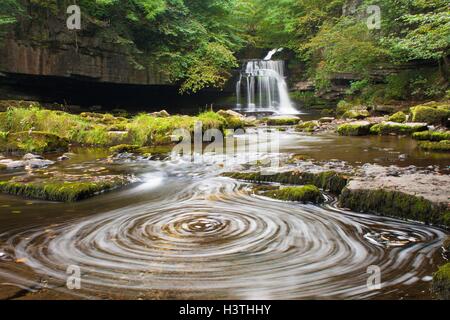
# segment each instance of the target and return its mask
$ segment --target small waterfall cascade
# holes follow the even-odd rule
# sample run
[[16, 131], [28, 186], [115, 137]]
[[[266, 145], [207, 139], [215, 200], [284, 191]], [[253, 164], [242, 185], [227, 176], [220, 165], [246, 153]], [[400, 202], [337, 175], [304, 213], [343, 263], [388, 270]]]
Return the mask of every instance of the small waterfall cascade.
[[258, 111], [271, 111], [280, 114], [296, 114], [300, 113], [295, 108], [288, 95], [288, 90], [285, 78], [285, 74], [284, 61], [280, 60], [270, 60], [272, 55], [276, 52], [271, 51], [266, 58], [268, 60], [248, 60], [242, 69], [236, 86], [237, 104], [237, 109], [251, 112]]

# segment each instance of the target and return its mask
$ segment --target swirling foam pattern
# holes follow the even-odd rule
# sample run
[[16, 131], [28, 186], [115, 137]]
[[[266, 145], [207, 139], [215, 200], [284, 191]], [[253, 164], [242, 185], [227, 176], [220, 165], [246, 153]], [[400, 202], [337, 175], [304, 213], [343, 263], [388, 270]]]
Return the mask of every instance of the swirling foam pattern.
[[[149, 202], [133, 205], [59, 225], [53, 229], [51, 238], [41, 227], [10, 236], [8, 243], [15, 248], [15, 256], [26, 257], [27, 264], [37, 272], [65, 283], [67, 265], [78, 265], [82, 272], [82, 295], [89, 297], [105, 296], [130, 298], [143, 297], [198, 298], [277, 299], [322, 298], [363, 298], [381, 296], [387, 292], [394, 293], [405, 286], [414, 286], [430, 273], [433, 258], [445, 233], [436, 229], [338, 210], [330, 204], [318, 206], [276, 201], [251, 195], [243, 184], [227, 178], [212, 176], [189, 177], [190, 183], [173, 189], [172, 193]], [[368, 265], [378, 265], [382, 271], [382, 290], [374, 291], [367, 289]]]

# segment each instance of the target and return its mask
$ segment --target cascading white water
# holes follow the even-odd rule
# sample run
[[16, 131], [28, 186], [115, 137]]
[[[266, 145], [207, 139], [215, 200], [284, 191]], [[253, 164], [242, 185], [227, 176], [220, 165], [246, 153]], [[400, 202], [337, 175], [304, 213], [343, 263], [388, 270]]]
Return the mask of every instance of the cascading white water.
[[[236, 85], [237, 105], [238, 109], [247, 109], [247, 111], [272, 111], [281, 114], [295, 114], [299, 113], [294, 107], [289, 97], [287, 85], [285, 80], [284, 61], [278, 60], [249, 60], [241, 71], [239, 79]], [[245, 86], [246, 98], [244, 106], [241, 101], [241, 92], [242, 86]], [[271, 53], [266, 58], [271, 58]]]

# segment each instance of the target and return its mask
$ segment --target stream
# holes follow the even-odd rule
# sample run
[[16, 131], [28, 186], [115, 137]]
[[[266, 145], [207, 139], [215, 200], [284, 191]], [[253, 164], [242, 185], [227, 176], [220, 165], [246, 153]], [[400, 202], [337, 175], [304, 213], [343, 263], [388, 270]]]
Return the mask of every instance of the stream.
[[[72, 159], [54, 166], [66, 171], [83, 172], [100, 165], [111, 172], [133, 173], [140, 181], [129, 186], [77, 203], [58, 203], [0, 195], [0, 299], [28, 297], [48, 298], [143, 299], [429, 299], [431, 275], [443, 261], [441, 245], [448, 233], [438, 228], [340, 209], [335, 198], [326, 194], [326, 203], [319, 205], [284, 202], [253, 195], [248, 183], [219, 176], [223, 172], [233, 170], [245, 164], [244, 151], [224, 163], [222, 154], [207, 154], [201, 163], [194, 163], [183, 157], [150, 160], [123, 160], [112, 163], [102, 162], [108, 155], [103, 149], [78, 149]], [[353, 165], [363, 164], [367, 162], [389, 165], [448, 168], [449, 155], [424, 153], [417, 150], [413, 139], [397, 137], [340, 137], [329, 135], [309, 135], [289, 131], [281, 133], [280, 153], [263, 155], [267, 157], [283, 157], [293, 153], [300, 153], [321, 160], [339, 159]], [[78, 266], [81, 271], [81, 289], [69, 290], [66, 286], [68, 266]], [[372, 290], [367, 287], [369, 265], [381, 269], [381, 289]]]

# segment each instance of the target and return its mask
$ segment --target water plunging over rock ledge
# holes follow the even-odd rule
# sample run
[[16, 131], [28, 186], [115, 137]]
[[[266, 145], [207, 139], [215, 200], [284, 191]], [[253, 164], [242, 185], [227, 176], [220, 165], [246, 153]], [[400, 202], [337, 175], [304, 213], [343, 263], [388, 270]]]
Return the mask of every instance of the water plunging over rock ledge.
[[[270, 111], [281, 114], [296, 114], [300, 113], [295, 108], [289, 97], [287, 85], [285, 79], [285, 70], [284, 61], [280, 60], [249, 60], [244, 65], [236, 85], [237, 107], [239, 110], [243, 110], [251, 112], [260, 111]], [[241, 98], [244, 94], [244, 99]]]

